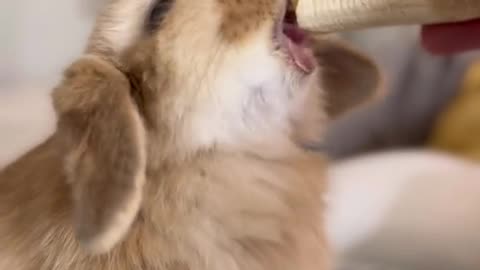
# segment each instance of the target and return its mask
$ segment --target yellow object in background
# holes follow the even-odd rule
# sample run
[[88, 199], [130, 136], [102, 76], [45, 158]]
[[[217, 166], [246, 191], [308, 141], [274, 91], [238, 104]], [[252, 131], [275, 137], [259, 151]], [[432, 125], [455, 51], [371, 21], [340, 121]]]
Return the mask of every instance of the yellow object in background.
[[472, 159], [480, 162], [480, 60], [471, 65], [466, 74], [465, 79], [459, 94], [439, 117], [433, 131], [430, 141], [430, 146], [436, 149], [449, 152], [463, 157]]

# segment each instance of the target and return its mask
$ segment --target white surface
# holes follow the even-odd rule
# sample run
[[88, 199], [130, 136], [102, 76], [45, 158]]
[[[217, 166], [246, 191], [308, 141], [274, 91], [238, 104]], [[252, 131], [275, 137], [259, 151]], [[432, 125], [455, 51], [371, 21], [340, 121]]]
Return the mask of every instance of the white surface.
[[18, 1], [2, 0], [0, 4], [0, 86], [28, 81], [47, 80], [51, 81], [57, 79], [65, 65], [82, 52], [92, 26], [94, 17], [94, 9], [88, 11], [85, 0], [24, 0]]
[[416, 151], [406, 151], [371, 155], [337, 164], [330, 171], [331, 183], [329, 221], [329, 230], [336, 249], [346, 265], [357, 265], [347, 269], [356, 269], [361, 265], [366, 265], [375, 269], [446, 269], [453, 270], [480, 269], [480, 167], [475, 164], [437, 153]]
[[49, 85], [41, 87], [41, 83], [34, 86], [12, 87], [0, 89], [0, 168], [5, 164], [29, 149], [33, 145], [38, 143], [48, 136], [53, 130], [55, 123], [55, 118], [49, 95], [51, 90]]

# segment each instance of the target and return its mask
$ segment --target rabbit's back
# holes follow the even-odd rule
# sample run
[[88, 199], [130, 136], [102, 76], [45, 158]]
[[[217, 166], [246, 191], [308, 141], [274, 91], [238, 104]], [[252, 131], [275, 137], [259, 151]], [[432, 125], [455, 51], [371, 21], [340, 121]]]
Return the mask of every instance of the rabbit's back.
[[[209, 155], [179, 167], [166, 168], [149, 174], [146, 185], [144, 201], [137, 218], [125, 240], [107, 254], [96, 256], [88, 255], [77, 243], [71, 221], [72, 211], [71, 190], [62, 171], [62, 154], [55, 145], [55, 136], [47, 141], [5, 169], [0, 175], [0, 238], [3, 244], [0, 248], [0, 269], [103, 270], [143, 269], [160, 270], [208, 269], [271, 269], [276, 267], [295, 268], [295, 264], [311, 262], [304, 269], [326, 263], [326, 248], [321, 229], [321, 192], [324, 188], [322, 159], [318, 157], [304, 157], [287, 161], [275, 162], [245, 156]], [[315, 252], [315, 262], [295, 257]]]

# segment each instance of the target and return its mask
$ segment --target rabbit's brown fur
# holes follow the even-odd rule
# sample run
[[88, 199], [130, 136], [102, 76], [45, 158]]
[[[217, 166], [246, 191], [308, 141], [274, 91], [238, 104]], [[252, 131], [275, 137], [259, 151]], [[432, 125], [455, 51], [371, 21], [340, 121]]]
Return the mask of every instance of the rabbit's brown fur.
[[[322, 225], [325, 161], [322, 155], [305, 151], [300, 144], [318, 141], [326, 124], [325, 95], [318, 80], [325, 74], [319, 71], [306, 75], [294, 70], [272, 46], [271, 29], [285, 5], [284, 0], [175, 0], [156, 30], [149, 34], [144, 33], [143, 24], [152, 5], [161, 0], [112, 0], [100, 17], [88, 46], [87, 53], [68, 68], [63, 80], [53, 93], [53, 103], [58, 116], [57, 129], [52, 137], [0, 171], [0, 269], [33, 270], [143, 270], [329, 269], [328, 247]], [[356, 61], [352, 71], [372, 65], [352, 51], [341, 49], [343, 55]], [[345, 69], [343, 79], [355, 78], [350, 86], [353, 90], [360, 80], [376, 79], [374, 72], [360, 79]], [[325, 42], [322, 46], [336, 47], [335, 43]], [[329, 66], [329, 57], [321, 66]]]

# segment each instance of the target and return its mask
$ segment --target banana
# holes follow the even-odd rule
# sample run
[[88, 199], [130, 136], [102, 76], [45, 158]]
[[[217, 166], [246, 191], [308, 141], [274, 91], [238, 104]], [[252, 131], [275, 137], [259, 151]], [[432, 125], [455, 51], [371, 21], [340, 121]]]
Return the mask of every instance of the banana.
[[427, 24], [449, 22], [457, 22], [480, 17], [480, 0], [291, 0], [296, 6], [296, 11], [299, 24], [304, 28], [311, 31], [325, 33], [358, 30], [366, 28], [401, 25]]

